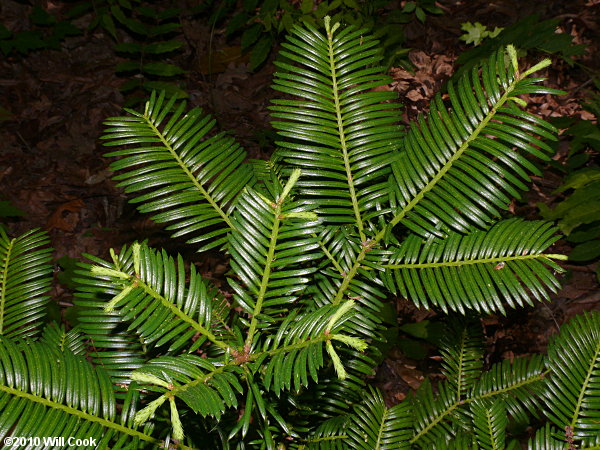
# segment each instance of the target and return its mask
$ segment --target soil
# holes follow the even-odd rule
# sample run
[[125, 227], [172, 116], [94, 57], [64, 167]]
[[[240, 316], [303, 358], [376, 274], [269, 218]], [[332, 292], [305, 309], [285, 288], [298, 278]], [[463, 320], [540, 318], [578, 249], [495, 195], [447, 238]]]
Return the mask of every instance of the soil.
[[[100, 140], [103, 119], [120, 114], [126, 99], [119, 89], [127, 79], [116, 75], [114, 67], [121, 60], [113, 50], [114, 40], [100, 27], [63, 40], [58, 49], [41, 49], [25, 55], [13, 53], [0, 60], [0, 197], [24, 212], [23, 216], [2, 219], [13, 237], [34, 227], [49, 231], [56, 261], [57, 282], [51, 296], [63, 309], [71, 305], [72, 293], [65, 278], [60, 276], [71, 259], [86, 253], [106, 258], [109, 249], [144, 237], [161, 246], [169, 237], [146, 217], [138, 215], [112, 179]], [[445, 14], [427, 17], [425, 24], [415, 20], [405, 28], [413, 71], [393, 67], [390, 71], [394, 81], [388, 88], [396, 90], [405, 106], [405, 122], [412, 120], [455, 69], [455, 59], [469, 46], [460, 40], [462, 22], [482, 22], [490, 28], [507, 26], [532, 13], [559, 20], [559, 32], [572, 35], [574, 43], [587, 45], [587, 52], [572, 66], [557, 58], [546, 72], [546, 85], [568, 92], [562, 96], [540, 96], [528, 99], [533, 111], [547, 118], [565, 116], [596, 120], [581, 107], [593, 85], [590, 73], [599, 74], [600, 1], [534, 1], [508, 0], [493, 2], [464, 0], [438, 2]], [[239, 41], [226, 41], [224, 29], [211, 29], [204, 18], [190, 15], [182, 18], [180, 38], [187, 43], [183, 51], [171, 61], [187, 70], [184, 78], [190, 105], [199, 106], [213, 114], [224, 130], [230, 127], [252, 158], [268, 158], [268, 103], [273, 94], [269, 87], [274, 68], [271, 60], [256, 72], [250, 71], [246, 57], [233, 58], [212, 74], [205, 67], [209, 41], [216, 52], [239, 54]], [[567, 319], [583, 311], [600, 310], [600, 293], [595, 275], [596, 265], [566, 265], [562, 291], [552, 296], [554, 301], [484, 319], [490, 362], [544, 350], [549, 339]], [[440, 367], [434, 346], [422, 343], [426, 353], [420, 357], [409, 355], [399, 346], [393, 347], [374, 380], [383, 389], [389, 402], [395, 403], [420, 384], [425, 377], [438, 377]], [[537, 177], [524, 202], [515, 203], [515, 210], [529, 218], [537, 218], [536, 202], [555, 203], [553, 192], [561, 183], [561, 178], [549, 169], [543, 177]], [[0, 6], [0, 19], [10, 31], [28, 30], [32, 5], [11, 0], [3, 0]], [[183, 245], [183, 250], [206, 275], [219, 283], [227, 269], [227, 262], [216, 254], [200, 255]], [[436, 313], [419, 310], [403, 299], [393, 299], [401, 324], [437, 319]], [[34, 2], [58, 18], [65, 14], [71, 5], [65, 1]], [[194, 2], [162, 0], [152, 5], [177, 6], [185, 10]], [[73, 21], [79, 28], [86, 29], [94, 17], [90, 13]], [[553, 253], [570, 253], [569, 243], [559, 240]], [[556, 161], [563, 161], [569, 144], [562, 139]], [[538, 61], [540, 54], [528, 55], [528, 64]]]

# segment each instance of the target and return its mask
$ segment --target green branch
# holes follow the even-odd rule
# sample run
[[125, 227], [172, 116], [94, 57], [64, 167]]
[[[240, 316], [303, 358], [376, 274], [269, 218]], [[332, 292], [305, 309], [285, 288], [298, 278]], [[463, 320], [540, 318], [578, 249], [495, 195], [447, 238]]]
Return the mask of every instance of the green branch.
[[586, 398], [586, 394], [589, 395], [588, 389], [590, 386], [591, 380], [596, 370], [596, 363], [600, 357], [600, 342], [598, 342], [595, 349], [594, 353], [590, 359], [591, 363], [589, 367], [584, 381], [581, 386], [575, 409], [573, 412], [573, 416], [570, 425], [571, 429], [575, 431], [581, 408]]
[[216, 336], [189, 316], [172, 302], [157, 292], [149, 285], [138, 279], [135, 280], [136, 286], [143, 288], [145, 292], [153, 298], [161, 302], [161, 304], [170, 310], [175, 315], [183, 321], [189, 324], [196, 331], [204, 336], [214, 344], [225, 350], [233, 350], [230, 346], [223, 341], [219, 340]]
[[223, 341], [219, 340], [216, 336], [184, 312], [175, 304], [160, 294], [151, 286], [140, 279], [134, 276], [122, 271], [99, 266], [92, 266], [91, 272], [98, 275], [112, 276], [131, 281], [131, 283], [127, 285], [106, 305], [105, 309], [109, 311], [113, 309], [119, 301], [126, 297], [131, 292], [137, 288], [143, 289], [146, 294], [158, 301], [180, 319], [188, 324], [196, 331], [205, 337], [219, 347], [226, 350], [234, 350]]
[[229, 216], [216, 202], [209, 193], [202, 185], [194, 174], [190, 171], [181, 158], [165, 137], [163, 133], [155, 126], [148, 114], [148, 105], [147, 103], [145, 114], [134, 113], [140, 117], [143, 117], [147, 124], [160, 139], [164, 146], [169, 152], [196, 188], [223, 219], [229, 228], [235, 229], [234, 225]]
[[61, 411], [85, 421], [98, 423], [100, 426], [114, 430], [119, 433], [126, 434], [133, 437], [158, 445], [161, 441], [135, 430], [116, 423], [111, 421], [56, 402], [51, 400], [28, 393], [6, 386], [0, 385], [0, 390], [16, 397], [22, 398], [34, 403], [40, 404], [46, 407]]
[[416, 263], [394, 264], [383, 265], [384, 268], [393, 269], [419, 269], [445, 267], [454, 267], [467, 265], [501, 263], [516, 260], [543, 259], [553, 259], [566, 260], [568, 256], [557, 254], [535, 254], [531, 255], [511, 256], [477, 259], [473, 260], [453, 261], [430, 263]]
[[341, 110], [336, 71], [335, 56], [333, 46], [333, 34], [338, 24], [334, 25], [332, 29], [330, 26], [330, 17], [325, 17], [325, 24], [328, 41], [328, 47], [332, 86], [332, 92], [340, 142], [348, 186], [354, 212], [355, 218], [362, 243], [366, 241], [366, 236], [363, 227], [363, 221], [360, 212], [350, 164], [349, 156]]
[[394, 216], [389, 223], [374, 236], [369, 242], [370, 245], [363, 247], [351, 269], [346, 274], [333, 300], [333, 304], [338, 304], [343, 298], [345, 292], [361, 265], [362, 260], [366, 257], [368, 250], [377, 245], [411, 210], [415, 208], [428, 192], [432, 190], [435, 186], [469, 147], [471, 143], [479, 136], [486, 126], [493, 118], [498, 110], [510, 97], [510, 93], [521, 79], [518, 74], [503, 94], [494, 105], [482, 121], [438, 172], [421, 191], [417, 193], [413, 199], [398, 212]]
[[547, 371], [535, 375], [500, 389], [495, 390], [463, 399], [457, 399], [443, 411], [436, 416], [427, 426], [413, 436], [409, 443], [413, 444], [420, 439], [451, 413], [460, 406], [465, 405], [477, 400], [484, 399], [508, 393], [533, 383], [542, 381], [549, 372]]
[[[271, 275], [271, 266], [275, 258], [275, 251], [279, 235], [279, 229], [283, 215], [282, 214], [282, 206], [294, 186], [297, 182], [301, 175], [301, 169], [294, 169], [291, 174], [290, 177], [278, 199], [275, 204], [269, 205], [272, 207], [274, 216], [273, 225], [271, 232], [269, 246], [257, 300], [252, 314], [252, 318], [245, 344], [246, 349], [250, 349], [252, 344], [253, 340], [258, 324], [258, 316], [260, 315]], [[262, 199], [267, 203], [267, 199]]]

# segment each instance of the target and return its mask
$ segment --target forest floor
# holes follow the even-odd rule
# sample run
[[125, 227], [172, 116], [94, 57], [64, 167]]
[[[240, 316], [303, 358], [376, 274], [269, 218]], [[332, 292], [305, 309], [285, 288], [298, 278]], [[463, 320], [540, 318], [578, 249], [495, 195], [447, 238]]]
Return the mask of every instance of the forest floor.
[[[55, 303], [67, 309], [73, 299], [67, 274], [74, 260], [86, 253], [106, 258], [109, 247], [117, 248], [135, 239], [148, 238], [151, 243], [169, 242], [165, 233], [145, 216], [139, 216], [112, 180], [100, 139], [103, 119], [120, 114], [125, 100], [119, 89], [126, 79], [115, 75], [114, 40], [100, 29], [64, 39], [59, 50], [38, 50], [26, 56], [12, 54], [0, 61], [0, 200], [6, 200], [26, 214], [20, 217], [2, 217], [13, 237], [36, 226], [50, 232], [56, 265], [56, 282], [52, 294]], [[491, 27], [508, 25], [532, 13], [559, 19], [560, 31], [571, 35], [575, 43], [587, 45], [587, 53], [576, 60], [597, 73], [600, 66], [600, 1], [537, 1], [507, 0], [494, 2], [467, 0], [438, 2], [445, 14], [427, 17], [425, 24], [415, 21], [406, 27], [413, 72], [393, 67], [391, 89], [398, 91], [407, 122], [415, 117], [455, 68], [454, 63], [459, 54], [470, 46], [459, 40], [461, 23], [478, 21]], [[273, 94], [269, 87], [274, 69], [271, 61], [257, 72], [249, 71], [247, 62], [234, 60], [218, 73], [203, 74], [203, 60], [212, 33], [205, 20], [191, 17], [182, 22], [182, 37], [190, 46], [176, 63], [188, 71], [185, 76], [190, 105], [199, 106], [213, 114], [224, 129], [235, 123], [234, 132], [253, 158], [268, 158], [269, 151], [263, 144], [268, 138], [268, 103]], [[554, 301], [484, 319], [489, 362], [544, 350], [549, 339], [567, 319], [585, 310], [600, 310], [600, 293], [595, 275], [596, 265], [565, 264], [566, 273], [562, 275], [563, 289], [552, 297]], [[413, 342], [410, 335], [403, 332], [380, 369], [375, 382], [385, 391], [388, 402], [395, 403], [420, 384], [425, 376], [436, 377], [440, 370], [434, 347], [419, 341], [416, 345], [424, 352], [406, 351]], [[588, 71], [556, 59], [547, 71], [547, 86], [567, 91], [567, 95], [529, 99], [532, 110], [545, 117], [567, 116], [594, 120], [581, 106], [593, 85]], [[559, 175], [548, 169], [543, 177], [535, 177], [533, 187], [514, 208], [520, 213], [536, 219], [538, 201], [553, 205], [558, 199], [552, 192], [562, 183]], [[228, 269], [226, 260], [216, 254], [199, 254], [184, 246], [182, 252], [219, 285]], [[2, 0], [0, 19], [11, 31], [25, 28], [30, 7], [20, 2]], [[407, 300], [393, 299], [401, 324], [436, 320], [436, 313], [416, 309]], [[37, 2], [50, 12], [58, 15], [69, 6], [67, 1]], [[212, 30], [215, 50], [237, 44], [225, 41], [223, 30]], [[568, 142], [562, 139], [555, 159], [559, 162], [566, 156]], [[569, 253], [569, 243], [559, 240], [553, 253]], [[84, 29], [91, 19], [91, 15], [78, 19], [77, 25]], [[189, 7], [185, 1], [165, 1], [161, 4]]]

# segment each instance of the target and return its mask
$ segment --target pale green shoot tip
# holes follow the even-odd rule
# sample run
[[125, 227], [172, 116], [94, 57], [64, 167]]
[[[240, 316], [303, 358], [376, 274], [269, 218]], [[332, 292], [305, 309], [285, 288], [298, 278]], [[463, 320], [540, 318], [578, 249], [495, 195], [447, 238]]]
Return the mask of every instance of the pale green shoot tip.
[[140, 253], [141, 245], [137, 242], [136, 242], [132, 245], [132, 249], [134, 264], [134, 270], [136, 275], [140, 275]]
[[550, 59], [546, 58], [523, 73], [522, 76], [525, 77], [548, 66], [552, 63]]
[[299, 169], [294, 169], [291, 174], [289, 179], [284, 188], [283, 191], [279, 197], [279, 202], [283, 202], [283, 201], [289, 194], [292, 189], [299, 179], [301, 175], [301, 170]]
[[173, 432], [173, 438], [178, 441], [183, 440], [184, 436], [183, 427], [179, 416], [174, 397], [169, 397], [170, 406], [171, 414], [171, 420]]
[[357, 350], [362, 351], [366, 350], [368, 347], [367, 343], [363, 340], [359, 338], [351, 336], [340, 334], [333, 334], [331, 337], [332, 339], [337, 340]]
[[344, 302], [331, 317], [328, 323], [327, 328], [328, 331], [331, 330], [338, 320], [351, 309], [354, 307], [355, 303], [353, 300], [349, 300]]
[[105, 312], [112, 312], [119, 301], [126, 297], [133, 289], [134, 288], [132, 285], [128, 285], [107, 304], [104, 308]]
[[131, 376], [131, 380], [142, 383], [158, 385], [168, 389], [169, 387], [169, 383], [151, 374], [140, 372], [133, 372]]
[[330, 341], [326, 341], [326, 349], [332, 360], [334, 367], [339, 379], [343, 380], [347, 377], [347, 373], [344, 368], [340, 358], [333, 347]]
[[339, 28], [340, 24], [339, 22], [334, 24], [332, 28], [331, 25], [331, 17], [329, 16], [325, 16], [324, 19], [325, 28], [328, 35], [330, 36]]
[[515, 71], [518, 72], [518, 65], [517, 52], [515, 48], [512, 44], [511, 44], [507, 46], [507, 51], [509, 55], [512, 64]]
[[153, 416], [157, 408], [163, 404], [166, 398], [165, 396], [162, 396], [149, 403], [146, 407], [141, 410], [137, 412], [134, 418], [134, 425], [139, 426], [147, 422], [150, 417]]
[[567, 255], [559, 254], [547, 254], [545, 255], [547, 258], [559, 260], [566, 261], [569, 259]]
[[510, 100], [514, 102], [523, 107], [526, 107], [527, 105], [526, 101], [525, 101], [522, 99], [521, 98], [512, 96], [513, 97], [509, 97], [509, 101]]
[[126, 273], [120, 271], [105, 267], [95, 265], [91, 267], [91, 271], [94, 275], [114, 277], [124, 279], [129, 279], [130, 275]]
[[312, 212], [294, 212], [286, 214], [286, 218], [295, 218], [309, 220], [317, 220], [318, 217], [316, 213]]

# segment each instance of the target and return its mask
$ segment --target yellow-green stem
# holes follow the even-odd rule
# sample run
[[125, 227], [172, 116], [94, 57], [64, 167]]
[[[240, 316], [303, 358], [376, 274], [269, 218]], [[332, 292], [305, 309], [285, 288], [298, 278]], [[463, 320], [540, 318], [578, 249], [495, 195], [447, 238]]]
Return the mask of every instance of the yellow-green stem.
[[235, 229], [234, 225], [226, 212], [222, 210], [220, 206], [216, 202], [197, 179], [195, 175], [191, 172], [162, 133], [153, 123], [148, 115], [144, 114], [144, 119], [154, 132], [160, 139], [164, 146], [171, 154], [181, 168], [197, 189], [213, 208], [222, 218], [229, 228]]
[[495, 115], [497, 111], [507, 100], [510, 96], [510, 93], [520, 79], [517, 75], [510, 85], [482, 121], [446, 163], [421, 191], [417, 193], [413, 199], [398, 212], [395, 215], [390, 222], [371, 239], [369, 247], [365, 246], [358, 255], [352, 268], [347, 273], [334, 298], [333, 303], [338, 304], [343, 298], [344, 294], [350, 283], [360, 267], [362, 261], [365, 257], [368, 250], [379, 243], [387, 233], [399, 223], [411, 210], [415, 208], [428, 192], [432, 190], [436, 184], [440, 181], [458, 159], [469, 147], [471, 142], [478, 137], [488, 123]]
[[43, 405], [44, 407], [62, 411], [78, 418], [83, 421], [94, 422], [105, 428], [111, 429], [119, 433], [123, 433], [157, 445], [161, 442], [152, 437], [135, 430], [116, 423], [111, 421], [82, 411], [51, 400], [28, 393], [6, 386], [0, 385], [0, 391], [5, 392], [13, 396], [26, 399], [31, 402]]
[[342, 118], [336, 71], [335, 56], [333, 46], [333, 32], [327, 24], [327, 32], [330, 66], [332, 85], [332, 92], [334, 103], [342, 153], [349, 191], [352, 203], [354, 213], [361, 241], [365, 243], [366, 237], [363, 227], [363, 223], [359, 207], [351, 169], [343, 121]]

